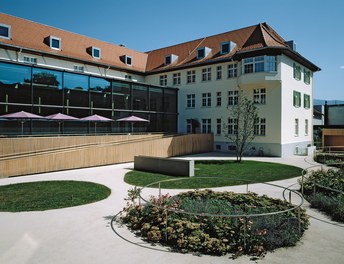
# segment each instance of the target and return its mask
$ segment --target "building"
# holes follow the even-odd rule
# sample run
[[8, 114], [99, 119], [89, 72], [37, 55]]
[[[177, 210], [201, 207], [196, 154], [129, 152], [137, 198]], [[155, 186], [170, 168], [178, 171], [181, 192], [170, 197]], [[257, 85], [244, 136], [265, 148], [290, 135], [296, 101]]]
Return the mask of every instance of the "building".
[[[287, 42], [266, 23], [261, 23], [256, 25], [147, 52], [134, 51], [122, 46], [108, 43], [4, 14], [0, 14], [0, 77], [1, 85], [0, 104], [1, 114], [21, 109], [27, 109], [37, 113], [50, 114], [58, 110], [77, 116], [86, 116], [91, 112], [96, 112], [112, 118], [122, 117], [132, 112], [151, 120], [149, 131], [177, 131], [181, 133], [214, 133], [215, 149], [219, 151], [233, 151], [233, 145], [224, 138], [226, 133], [235, 133], [235, 120], [230, 117], [230, 108], [237, 103], [238, 90], [243, 90], [259, 107], [259, 118], [256, 125], [256, 135], [251, 153], [278, 156], [292, 155], [298, 149], [312, 145], [313, 95], [313, 73], [321, 69], [297, 52], [293, 41]], [[224, 123], [228, 124], [228, 131], [223, 131]], [[3, 70], [7, 71], [7, 75], [1, 74]], [[11, 81], [8, 76], [16, 76]], [[18, 81], [19, 71], [22, 77]], [[109, 96], [112, 100], [103, 100]]]

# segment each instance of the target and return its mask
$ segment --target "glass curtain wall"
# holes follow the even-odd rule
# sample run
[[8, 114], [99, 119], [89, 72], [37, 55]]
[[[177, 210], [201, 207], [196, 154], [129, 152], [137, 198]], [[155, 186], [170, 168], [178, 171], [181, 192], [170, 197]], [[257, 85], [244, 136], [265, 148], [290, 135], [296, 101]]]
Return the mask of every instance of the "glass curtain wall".
[[[95, 114], [101, 115], [114, 120], [132, 115], [148, 119], [150, 123], [139, 123], [135, 124], [136, 131], [160, 132], [164, 131], [177, 132], [177, 89], [154, 86], [137, 83], [91, 76], [63, 71], [54, 70], [32, 66], [0, 62], [0, 115], [11, 113], [23, 110], [44, 116], [58, 113], [62, 113], [80, 118]], [[25, 126], [25, 133], [56, 133], [58, 124], [51, 121], [26, 121]], [[62, 126], [62, 130], [66, 133], [88, 133], [93, 131], [92, 124], [87, 122], [73, 121], [65, 121]], [[97, 131], [102, 132], [129, 132], [130, 124], [123, 122], [97, 123]], [[16, 134], [20, 132], [18, 121], [0, 121], [0, 134]]]

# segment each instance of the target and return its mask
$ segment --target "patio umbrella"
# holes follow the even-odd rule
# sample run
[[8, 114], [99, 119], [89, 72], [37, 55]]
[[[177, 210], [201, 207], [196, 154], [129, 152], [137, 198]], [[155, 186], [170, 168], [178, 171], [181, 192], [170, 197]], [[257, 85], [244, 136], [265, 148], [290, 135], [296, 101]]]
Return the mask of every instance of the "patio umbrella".
[[0, 116], [0, 118], [11, 119], [16, 119], [20, 121], [21, 123], [21, 130], [23, 136], [23, 125], [26, 120], [37, 119], [44, 119], [44, 117], [39, 115], [38, 115], [23, 111], [20, 111], [18, 112], [7, 114]]
[[133, 133], [133, 127], [135, 122], [150, 122], [150, 121], [133, 115], [129, 116], [124, 118], [118, 119], [115, 121], [122, 122], [127, 122], [131, 123], [131, 133]]
[[96, 133], [96, 128], [97, 122], [109, 122], [114, 120], [95, 114], [90, 116], [89, 116], [79, 119], [85, 121], [89, 121], [94, 122], [95, 128], [95, 135]]
[[78, 120], [78, 118], [64, 114], [60, 113], [55, 114], [51, 115], [45, 117], [46, 119], [53, 120], [57, 121], [59, 125], [59, 133], [61, 132], [60, 130], [62, 121], [74, 120]]

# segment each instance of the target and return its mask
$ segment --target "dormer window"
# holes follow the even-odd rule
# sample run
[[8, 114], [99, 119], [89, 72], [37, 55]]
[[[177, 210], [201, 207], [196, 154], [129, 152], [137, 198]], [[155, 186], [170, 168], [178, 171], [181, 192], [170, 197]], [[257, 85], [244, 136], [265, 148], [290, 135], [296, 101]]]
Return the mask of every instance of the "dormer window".
[[211, 51], [211, 49], [207, 47], [201, 47], [203, 48], [198, 48], [197, 51], [197, 59], [201, 59], [207, 57]]
[[102, 58], [101, 57], [101, 49], [96, 47], [92, 47], [92, 57], [98, 59]]
[[130, 56], [125, 56], [125, 63], [130, 66], [132, 66], [132, 57]]
[[49, 42], [50, 48], [54, 49], [61, 50], [61, 39], [57, 37], [51, 36], [50, 37]]
[[173, 54], [171, 54], [166, 56], [165, 55], [165, 60], [164, 64], [166, 65], [173, 64], [178, 58], [178, 56]]
[[221, 43], [221, 54], [225, 54], [230, 53], [235, 47], [236, 45], [237, 44], [231, 41], [228, 42], [225, 42]]
[[4, 24], [0, 24], [0, 37], [3, 38], [10, 39], [11, 37], [11, 26], [9, 25]]

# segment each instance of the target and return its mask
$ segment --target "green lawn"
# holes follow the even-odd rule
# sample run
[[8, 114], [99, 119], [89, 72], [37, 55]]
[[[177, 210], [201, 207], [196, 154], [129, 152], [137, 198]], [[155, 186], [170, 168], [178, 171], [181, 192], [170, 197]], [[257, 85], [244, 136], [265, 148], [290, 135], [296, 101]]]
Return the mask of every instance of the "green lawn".
[[95, 202], [106, 198], [110, 195], [111, 190], [105, 186], [96, 183], [77, 181], [43, 181], [39, 182], [34, 182], [13, 184], [2, 186], [0, 186], [0, 211], [12, 212], [31, 211], [38, 211], [61, 208], [76, 206]]
[[179, 189], [189, 189], [204, 188], [239, 185], [248, 183], [256, 183], [274, 181], [296, 177], [301, 175], [302, 169], [294, 166], [275, 163], [251, 161], [243, 161], [240, 163], [233, 161], [214, 161], [195, 161], [195, 177], [175, 177], [166, 175], [136, 171], [131, 171], [126, 174], [124, 179], [126, 183], [137, 186], [144, 186], [154, 182], [172, 179], [184, 179], [181, 180], [162, 183], [160, 188]]

